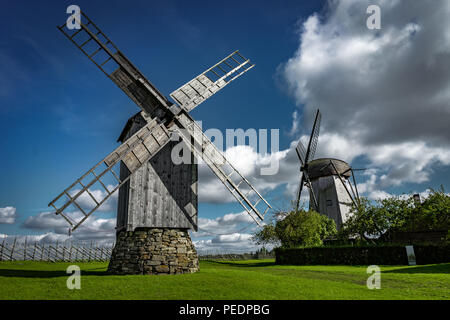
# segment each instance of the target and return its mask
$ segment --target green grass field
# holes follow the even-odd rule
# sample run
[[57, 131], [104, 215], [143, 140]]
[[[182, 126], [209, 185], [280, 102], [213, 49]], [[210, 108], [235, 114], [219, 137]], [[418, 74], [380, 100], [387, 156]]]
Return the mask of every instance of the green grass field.
[[[389, 266], [381, 267], [381, 290], [369, 290], [366, 286], [367, 275], [365, 266], [276, 266], [272, 260], [255, 260], [235, 262], [217, 262], [201, 261], [199, 272], [194, 274], [147, 276], [113, 276], [105, 274], [107, 263], [56, 263], [34, 262], [0, 262], [0, 299], [234, 299], [446, 299], [450, 299], [450, 264], [444, 264], [408, 267], [409, 266]], [[81, 269], [81, 290], [69, 290], [66, 286], [67, 277], [66, 268], [72, 264], [77, 264]]]

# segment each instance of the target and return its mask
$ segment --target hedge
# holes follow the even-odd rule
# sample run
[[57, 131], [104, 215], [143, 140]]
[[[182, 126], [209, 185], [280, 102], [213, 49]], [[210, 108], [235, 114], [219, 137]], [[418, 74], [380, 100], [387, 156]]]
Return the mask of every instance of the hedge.
[[[276, 264], [305, 265], [407, 265], [408, 263], [405, 246], [389, 245], [391, 246], [358, 246], [336, 247], [321, 247], [299, 248], [275, 248]], [[414, 245], [414, 250], [417, 264], [426, 264], [450, 262], [450, 245], [439, 246], [425, 245]]]

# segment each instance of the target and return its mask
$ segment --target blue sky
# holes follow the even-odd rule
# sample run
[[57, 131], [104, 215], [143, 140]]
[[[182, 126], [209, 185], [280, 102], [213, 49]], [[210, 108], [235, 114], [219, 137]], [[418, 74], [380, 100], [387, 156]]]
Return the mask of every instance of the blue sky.
[[[78, 4], [160, 91], [167, 95], [237, 48], [257, 66], [192, 112], [195, 119], [203, 121], [203, 128], [217, 128], [223, 131], [228, 128], [280, 129], [280, 150], [288, 150], [292, 142], [310, 131], [311, 115], [317, 106], [323, 109], [324, 140], [319, 140], [319, 155], [347, 148], [356, 136], [364, 136], [350, 160], [354, 167], [367, 167], [372, 170], [357, 178], [362, 182], [373, 180], [369, 190], [369, 181], [362, 188], [370, 192], [397, 194], [404, 192], [424, 192], [428, 187], [448, 186], [450, 170], [440, 148], [448, 146], [444, 137], [430, 129], [412, 140], [404, 137], [401, 131], [386, 132], [393, 151], [382, 158], [379, 150], [389, 150], [382, 133], [363, 135], [368, 131], [355, 126], [360, 135], [337, 137], [342, 119], [334, 115], [350, 116], [356, 113], [345, 108], [362, 98], [341, 92], [353, 101], [342, 101], [338, 85], [334, 78], [343, 68], [314, 70], [305, 65], [304, 58], [314, 50], [328, 52], [342, 47], [346, 39], [334, 47], [324, 48], [324, 43], [334, 44], [336, 40], [326, 41], [327, 28], [350, 28], [349, 24], [336, 22], [340, 15], [339, 6], [325, 6], [325, 1], [230, 1], [223, 3], [204, 1], [187, 2], [183, 1], [94, 1], [48, 1], [30, 2], [2, 2], [0, 16], [0, 128], [2, 136], [0, 164], [4, 171], [0, 185], [0, 208], [15, 207], [17, 216], [14, 224], [0, 224], [0, 234], [36, 234], [48, 231], [26, 228], [23, 224], [28, 218], [49, 210], [46, 205], [63, 189], [117, 146], [116, 140], [127, 119], [140, 109], [70, 43], [57, 29], [67, 18], [66, 9], [69, 4]], [[200, 218], [215, 220], [228, 213], [240, 213], [239, 206], [231, 202], [203, 201], [199, 207]], [[419, 164], [408, 158], [395, 160], [396, 146], [408, 147], [414, 141], [424, 144], [425, 152], [437, 155]], [[274, 190], [265, 189], [267, 198], [280, 206], [286, 202], [286, 184], [278, 181]], [[416, 18], [419, 32], [430, 27], [425, 15], [422, 20], [419, 9], [403, 14]], [[411, 161], [410, 166], [423, 165], [418, 175], [405, 178], [402, 160]], [[398, 16], [385, 30], [402, 30]], [[394, 19], [398, 8], [388, 7], [387, 19]], [[385, 166], [386, 157], [393, 157], [391, 170]], [[323, 94], [316, 93], [304, 83], [320, 88]], [[399, 177], [396, 183], [386, 183], [382, 180]], [[362, 150], [365, 142], [371, 145], [371, 151]], [[361, 10], [361, 19], [366, 20], [365, 12]], [[448, 106], [444, 104], [441, 108], [448, 113]], [[114, 213], [110, 212], [105, 217], [113, 217]], [[378, 47], [386, 51], [392, 47]], [[400, 101], [394, 97], [390, 101]]]

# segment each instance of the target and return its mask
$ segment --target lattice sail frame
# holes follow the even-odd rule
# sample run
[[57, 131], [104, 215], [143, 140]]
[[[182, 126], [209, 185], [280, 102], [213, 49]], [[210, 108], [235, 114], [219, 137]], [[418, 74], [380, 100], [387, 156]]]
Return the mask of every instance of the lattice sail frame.
[[[127, 178], [121, 179], [112, 168], [121, 161], [122, 161], [132, 173], [138, 169], [169, 142], [172, 134], [163, 124], [157, 124], [156, 120], [152, 120], [145, 126], [138, 131], [125, 142], [117, 148], [78, 179], [53, 200], [48, 204], [55, 209], [55, 213], [61, 215], [71, 226], [71, 231], [75, 230], [96, 210], [120, 188], [125, 183], [130, 179], [131, 173]], [[76, 201], [82, 196], [86, 194], [94, 201], [95, 206], [87, 211]], [[106, 190], [106, 194], [100, 198], [94, 196], [89, 188], [97, 182]], [[82, 214], [81, 219], [75, 219], [64, 212], [72, 203]], [[109, 172], [116, 180], [117, 184], [111, 191], [102, 180]], [[64, 202], [60, 205], [56, 204], [62, 199]], [[97, 169], [101, 173], [96, 173]], [[75, 194], [70, 193], [75, 190]]]
[[[271, 207], [267, 201], [263, 198], [243, 175], [239, 173], [207, 137], [203, 133], [201, 129], [187, 113], [218, 91], [255, 66], [237, 51], [234, 52], [192, 80], [173, 92], [171, 96], [178, 104], [171, 104], [142, 74], [120, 51], [112, 42], [83, 12], [81, 16], [88, 21], [86, 25], [80, 22], [81, 29], [70, 34], [64, 30], [65, 24], [57, 28], [77, 47], [109, 78], [133, 100], [143, 111], [148, 124], [141, 129], [115, 150], [98, 163], [48, 204], [71, 225], [71, 232], [76, 229], [115, 192], [130, 178], [133, 173], [168, 143], [174, 130], [178, 130], [180, 135], [191, 149], [194, 154], [202, 158], [205, 162], [233, 195], [257, 224], [261, 221]], [[84, 194], [88, 194], [95, 204], [93, 208], [86, 212], [76, 201]], [[113, 167], [122, 160], [131, 173], [123, 180], [113, 171]], [[70, 218], [63, 210], [73, 204], [84, 216], [76, 220]], [[89, 188], [98, 182], [105, 189], [106, 195], [97, 200]], [[111, 191], [102, 180], [107, 173], [111, 173], [118, 182]], [[175, 114], [174, 121], [165, 126], [164, 120], [161, 124], [156, 119], [164, 118], [167, 113]], [[86, 33], [88, 38], [81, 43], [74, 40], [75, 35]], [[89, 52], [83, 47], [91, 42], [98, 46]], [[98, 61], [94, 59], [102, 51], [106, 56], [105, 60]], [[105, 168], [98, 175], [96, 171], [102, 164]], [[60, 206], [56, 204], [64, 197], [68, 198]], [[70, 192], [76, 186], [82, 187], [73, 194]], [[109, 63], [113, 63], [113, 68], [109, 67], [109, 71], [104, 67]], [[231, 179], [233, 175], [238, 175], [238, 183]], [[264, 206], [263, 214], [259, 213], [258, 206]], [[242, 185], [248, 190], [245, 194], [239, 187]], [[94, 28], [94, 32], [88, 28], [89, 24]], [[87, 183], [83, 184], [84, 179], [88, 179]], [[254, 203], [250, 198], [257, 198]]]
[[189, 112], [217, 92], [222, 89], [231, 82], [251, 69], [255, 66], [251, 64], [249, 59], [247, 59], [237, 50], [198, 76], [171, 93], [170, 96], [185, 110]]
[[200, 158], [210, 167], [213, 172], [231, 193], [257, 224], [261, 225], [258, 219], [263, 220], [266, 213], [271, 209], [270, 205], [242, 174], [230, 163], [222, 153], [206, 135], [202, 131], [199, 125], [187, 114], [181, 114], [178, 118], [184, 129], [178, 131], [178, 133], [193, 153]]
[[162, 117], [172, 105], [162, 93], [134, 66], [108, 37], [81, 11], [81, 18], [87, 21], [86, 25], [82, 21], [78, 21], [80, 25], [80, 30], [74, 31], [67, 28], [66, 23], [57, 28], [109, 78], [122, 90], [143, 110], [151, 117]]
[[296, 151], [302, 166], [304, 166], [306, 163], [306, 151], [304, 146], [300, 140], [299, 141], [296, 147]]
[[307, 163], [313, 160], [314, 158], [318, 142], [319, 135], [320, 131], [321, 115], [319, 108], [316, 113], [314, 124], [312, 130], [310, 139], [306, 155], [306, 163]]
[[300, 161], [302, 174], [301, 175], [300, 182], [297, 195], [296, 205], [296, 209], [298, 212], [300, 201], [300, 199], [304, 183], [306, 182], [311, 191], [312, 196], [315, 208], [317, 209], [318, 205], [317, 198], [312, 187], [311, 182], [308, 175], [307, 170], [308, 163], [314, 159], [315, 153], [317, 148], [318, 140], [320, 132], [321, 114], [319, 108], [316, 113], [315, 118], [310, 137], [307, 150], [304, 146], [300, 140], [299, 141], [296, 147], [296, 151]]

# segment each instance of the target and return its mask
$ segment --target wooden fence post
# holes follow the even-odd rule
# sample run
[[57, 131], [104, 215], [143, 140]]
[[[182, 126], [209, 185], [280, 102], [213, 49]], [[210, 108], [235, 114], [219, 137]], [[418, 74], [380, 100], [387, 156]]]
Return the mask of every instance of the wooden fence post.
[[13, 256], [16, 243], [17, 237], [15, 237], [14, 240], [13, 245], [11, 250], [10, 259], [13, 260], [14, 260]]
[[6, 235], [3, 239], [2, 245], [0, 253], [0, 261], [3, 261], [3, 253], [6, 237]]
[[75, 261], [79, 261], [79, 252], [77, 248], [75, 246]]
[[44, 260], [45, 248], [45, 244], [44, 242], [42, 243], [41, 252], [40, 261], [43, 261]]
[[32, 255], [32, 260], [35, 261], [36, 246], [36, 240], [34, 244], [33, 257]]
[[95, 260], [100, 260], [101, 262], [101, 258], [98, 257], [99, 247], [98, 243], [96, 243], [95, 256]]
[[23, 259], [25, 261], [26, 261], [26, 257], [27, 241], [27, 235], [25, 238], [24, 244]]
[[56, 241], [55, 255], [55, 259], [53, 260], [57, 261], [59, 260], [58, 253], [59, 255], [58, 248], [58, 241]]
[[90, 250], [89, 248], [88, 262], [92, 261], [91, 260], [91, 255], [93, 243], [91, 239]]

